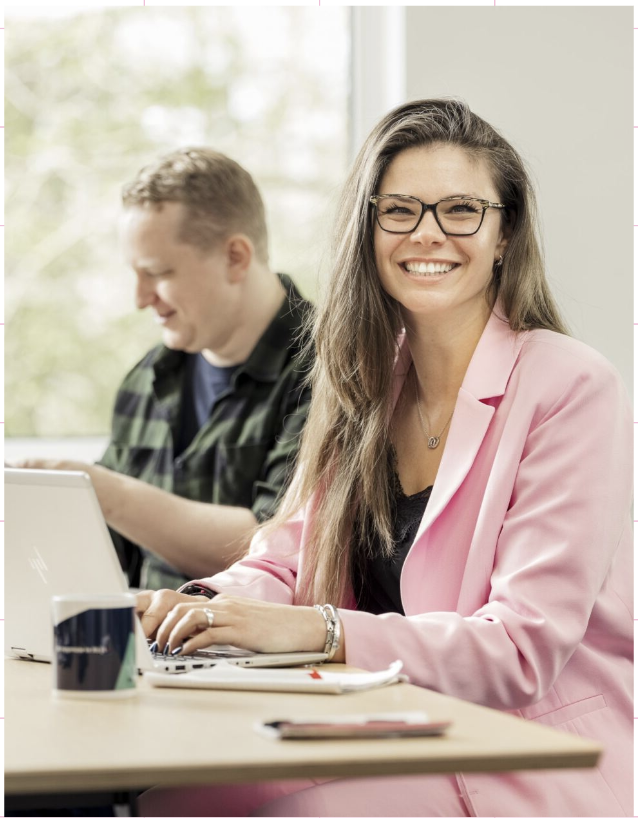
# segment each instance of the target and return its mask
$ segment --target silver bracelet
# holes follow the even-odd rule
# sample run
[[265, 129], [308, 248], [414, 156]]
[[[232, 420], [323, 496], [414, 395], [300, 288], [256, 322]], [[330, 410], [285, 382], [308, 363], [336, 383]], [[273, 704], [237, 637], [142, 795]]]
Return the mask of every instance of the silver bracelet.
[[326, 623], [326, 639], [324, 651], [327, 655], [327, 661], [331, 661], [339, 648], [341, 639], [341, 624], [338, 612], [336, 608], [329, 604], [324, 605], [314, 605], [314, 608], [320, 612]]
[[321, 614], [326, 624], [326, 640], [323, 652], [329, 655], [332, 647], [334, 632], [334, 624], [326, 611], [322, 605], [316, 604], [313, 607]]
[[342, 633], [340, 617], [337, 609], [332, 604], [327, 604], [323, 607], [328, 613], [332, 620], [333, 624], [333, 634], [332, 643], [328, 658], [328, 661], [331, 661], [338, 650], [341, 642], [341, 631]]

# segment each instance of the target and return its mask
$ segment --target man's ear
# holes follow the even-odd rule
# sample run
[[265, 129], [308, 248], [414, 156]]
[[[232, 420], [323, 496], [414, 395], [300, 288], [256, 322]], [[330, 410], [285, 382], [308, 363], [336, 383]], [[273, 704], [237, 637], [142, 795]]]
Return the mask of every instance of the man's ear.
[[243, 280], [249, 268], [254, 255], [254, 246], [251, 240], [244, 234], [232, 234], [225, 242], [225, 248], [228, 274], [230, 282], [237, 282]]

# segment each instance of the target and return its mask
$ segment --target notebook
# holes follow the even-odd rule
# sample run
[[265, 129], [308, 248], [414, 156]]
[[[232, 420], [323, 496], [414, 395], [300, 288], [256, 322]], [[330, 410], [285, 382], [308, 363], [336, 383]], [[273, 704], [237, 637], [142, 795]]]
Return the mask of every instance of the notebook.
[[[51, 610], [51, 598], [55, 595], [78, 593], [108, 594], [126, 592], [130, 590], [116, 553], [89, 476], [86, 472], [5, 469], [5, 653], [10, 656], [39, 661], [51, 661], [53, 649]], [[140, 671], [181, 672], [215, 666], [221, 660], [245, 667], [282, 667], [321, 663], [327, 658], [324, 652], [286, 653], [257, 653], [229, 646], [219, 646], [185, 657], [164, 657], [151, 654], [141, 626], [136, 622], [137, 661]]]

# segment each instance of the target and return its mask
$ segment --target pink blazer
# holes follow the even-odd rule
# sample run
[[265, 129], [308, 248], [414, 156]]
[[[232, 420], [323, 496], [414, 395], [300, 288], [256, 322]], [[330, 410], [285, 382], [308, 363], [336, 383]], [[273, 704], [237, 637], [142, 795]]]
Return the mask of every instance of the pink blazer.
[[[472, 814], [487, 816], [632, 816], [633, 728], [632, 684], [633, 629], [631, 520], [632, 420], [627, 394], [616, 371], [601, 355], [577, 340], [541, 329], [516, 335], [495, 311], [486, 325], [460, 390], [445, 449], [429, 503], [401, 573], [401, 593], [406, 616], [391, 613], [377, 616], [355, 610], [354, 602], [341, 612], [349, 664], [376, 671], [400, 657], [413, 683], [598, 740], [604, 745], [605, 753], [597, 770], [457, 776]], [[304, 580], [304, 545], [313, 520], [313, 503], [267, 539], [258, 533], [246, 558], [206, 582], [214, 591], [294, 604], [297, 585]], [[397, 360], [394, 391], [397, 397], [410, 364], [409, 348], [403, 341]]]

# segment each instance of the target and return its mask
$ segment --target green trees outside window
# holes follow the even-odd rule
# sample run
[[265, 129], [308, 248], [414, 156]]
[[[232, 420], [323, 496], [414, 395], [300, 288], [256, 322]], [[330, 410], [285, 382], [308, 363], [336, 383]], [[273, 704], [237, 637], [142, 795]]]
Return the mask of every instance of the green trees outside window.
[[51, 16], [44, 12], [6, 12], [5, 186], [6, 260], [6, 436], [106, 435], [115, 391], [126, 370], [160, 337], [150, 315], [136, 312], [133, 302], [134, 277], [121, 258], [116, 235], [121, 185], [154, 157], [184, 145], [208, 145], [232, 156], [253, 174], [264, 195], [269, 218], [272, 269], [290, 273], [305, 295], [313, 297], [327, 253], [334, 205], [346, 172], [349, 80], [348, 12], [341, 8], [131, 7]]

